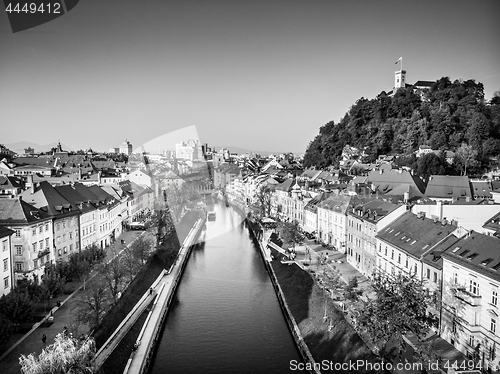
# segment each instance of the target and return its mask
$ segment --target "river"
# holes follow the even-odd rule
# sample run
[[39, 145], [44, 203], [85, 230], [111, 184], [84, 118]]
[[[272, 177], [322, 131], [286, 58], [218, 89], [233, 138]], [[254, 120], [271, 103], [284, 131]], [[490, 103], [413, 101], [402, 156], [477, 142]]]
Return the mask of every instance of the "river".
[[208, 209], [216, 212], [216, 221], [207, 222], [207, 234], [205, 242], [192, 251], [166, 320], [150, 370], [150, 374], [199, 373], [235, 374], [256, 373], [290, 373], [291, 361], [303, 362], [286, 323], [270, 279], [258, 251], [242, 222], [241, 216], [232, 208], [227, 208], [223, 203], [207, 200]]

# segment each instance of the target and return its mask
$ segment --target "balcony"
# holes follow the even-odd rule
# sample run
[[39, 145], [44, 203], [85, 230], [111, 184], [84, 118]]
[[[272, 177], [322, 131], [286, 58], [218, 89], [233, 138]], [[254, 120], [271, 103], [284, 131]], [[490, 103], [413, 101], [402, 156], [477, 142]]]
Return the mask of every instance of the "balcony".
[[39, 251], [38, 254], [37, 258], [40, 258], [50, 253], [50, 250], [49, 249], [45, 249], [47, 250]]
[[455, 297], [469, 305], [474, 307], [479, 306], [481, 306], [481, 296], [469, 292], [464, 288], [457, 288], [453, 291], [455, 292]]

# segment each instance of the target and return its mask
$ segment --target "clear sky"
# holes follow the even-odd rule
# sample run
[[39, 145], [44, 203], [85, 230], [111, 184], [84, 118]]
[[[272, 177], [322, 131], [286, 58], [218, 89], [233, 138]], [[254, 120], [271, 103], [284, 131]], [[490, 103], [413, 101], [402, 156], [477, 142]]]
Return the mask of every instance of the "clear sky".
[[23, 140], [43, 144], [59, 140], [74, 149], [91, 147], [100, 151], [119, 145], [126, 137], [135, 146], [175, 130], [195, 125], [200, 141], [215, 145], [228, 145], [255, 150], [303, 152], [318, 132], [319, 127], [331, 120], [337, 122], [359, 97], [373, 98], [383, 90], [392, 90], [397, 59], [402, 56], [408, 84], [420, 80], [435, 80], [445, 76], [455, 79], [474, 79], [484, 84], [487, 100], [500, 88], [500, 1], [424, 0], [368, 1], [276, 0], [180, 0], [83, 0], [67, 14], [53, 21], [29, 30], [12, 34], [5, 12], [0, 15], [0, 143], [10, 143]]

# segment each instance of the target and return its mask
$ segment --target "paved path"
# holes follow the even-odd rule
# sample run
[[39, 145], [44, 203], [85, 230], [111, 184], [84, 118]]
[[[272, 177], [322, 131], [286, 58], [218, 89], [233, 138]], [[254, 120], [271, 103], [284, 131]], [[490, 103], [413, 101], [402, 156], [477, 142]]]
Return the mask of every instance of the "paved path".
[[[38, 355], [44, 347], [53, 343], [55, 336], [63, 331], [65, 326], [70, 328], [74, 319], [74, 314], [73, 309], [75, 305], [75, 299], [71, 297], [81, 289], [79, 288], [62, 303], [61, 308], [53, 307], [54, 323], [48, 327], [43, 327], [43, 324], [27, 333], [0, 357], [0, 364], [2, 374], [18, 374], [20, 371], [19, 358], [22, 354], [27, 355], [31, 353]], [[125, 240], [125, 245], [129, 245], [135, 238], [144, 231], [126, 231], [121, 234], [115, 244], [106, 248], [107, 256], [108, 259], [112, 258], [113, 252], [119, 252], [125, 247], [121, 244], [121, 240]], [[78, 328], [77, 334], [88, 332], [88, 327], [83, 325]], [[43, 344], [41, 338], [44, 333], [47, 337], [47, 342]], [[46, 319], [50, 314], [48, 312]]]
[[137, 349], [132, 353], [124, 373], [133, 374], [138, 374], [143, 373], [149, 364], [148, 360], [151, 356], [152, 348], [155, 344], [154, 340], [161, 327], [177, 284], [181, 276], [183, 264], [187, 259], [190, 245], [194, 242], [198, 232], [198, 227], [204, 223], [200, 220], [194, 228], [188, 234], [184, 241], [176, 261], [168, 273], [165, 272], [164, 275], [157, 284], [155, 288], [158, 294], [153, 307], [149, 314], [139, 335], [137, 342]]

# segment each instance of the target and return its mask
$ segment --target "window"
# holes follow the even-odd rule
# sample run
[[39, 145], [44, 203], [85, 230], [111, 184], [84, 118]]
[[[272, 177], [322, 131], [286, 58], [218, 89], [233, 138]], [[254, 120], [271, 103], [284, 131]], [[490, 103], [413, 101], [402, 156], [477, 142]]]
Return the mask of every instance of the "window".
[[409, 264], [408, 261], [408, 257], [406, 257], [405, 267], [408, 268]]
[[8, 259], [4, 259], [3, 262], [3, 270], [4, 272], [8, 271]]
[[45, 244], [46, 248], [49, 248], [49, 238], [46, 238], [45, 240]]
[[61, 256], [62, 254], [61, 249], [58, 250], [58, 255]]
[[72, 239], [72, 232], [70, 232], [69, 235], [69, 239]]
[[73, 249], [73, 244], [70, 244], [69, 249], [71, 253]]
[[456, 272], [454, 272], [454, 283], [455, 285], [458, 284], [458, 273]]
[[36, 258], [34, 261], [34, 268], [37, 268], [38, 266], [38, 261]]
[[398, 262], [400, 265], [401, 261], [401, 254], [398, 254]]
[[394, 249], [392, 249], [391, 255], [391, 259], [394, 259]]
[[32, 231], [32, 235], [35, 236], [36, 234], [36, 228], [33, 228]]
[[385, 256], [387, 256], [387, 245], [385, 248]]
[[23, 263], [21, 262], [17, 262], [16, 261], [15, 266], [16, 271], [22, 271], [23, 269]]
[[16, 250], [16, 255], [22, 255], [23, 249], [24, 248], [20, 245], [17, 245], [15, 246]]
[[36, 243], [32, 243], [33, 251], [36, 251], [36, 247], [37, 243], [35, 242]]
[[64, 253], [67, 253], [67, 247], [65, 246], [63, 247]]
[[417, 274], [417, 263], [415, 263], [414, 269], [414, 273]]
[[430, 270], [428, 267], [427, 272], [427, 279], [430, 279]]
[[470, 281], [470, 290], [469, 288], [470, 293], [474, 294], [475, 295], [479, 295], [479, 284], [476, 280], [472, 279]]
[[493, 318], [491, 318], [490, 331], [493, 333], [497, 332], [496, 331], [496, 320]]
[[5, 277], [4, 280], [4, 289], [10, 288], [9, 287], [9, 277]]
[[39, 249], [42, 250], [43, 250], [43, 240], [39, 241]]
[[434, 283], [437, 283], [438, 277], [437, 276], [437, 272], [434, 272], [433, 275], [433, 279]]
[[494, 344], [489, 347], [489, 360], [493, 361], [493, 359], [494, 361], [496, 357], [495, 350], [496, 352], [495, 347], [495, 343], [492, 343]]
[[497, 306], [498, 300], [498, 292], [497, 290], [493, 290], [492, 293], [491, 303], [496, 306]]
[[475, 345], [474, 336], [472, 335], [470, 335], [469, 340], [469, 344], [471, 347], [475, 347]]
[[49, 231], [49, 224], [46, 224], [45, 227], [45, 231]]
[[39, 233], [41, 234], [43, 231], [43, 225], [40, 225], [39, 228]]
[[2, 242], [2, 250], [3, 252], [7, 251], [7, 245], [8, 243], [7, 242], [9, 241], [5, 240]]

